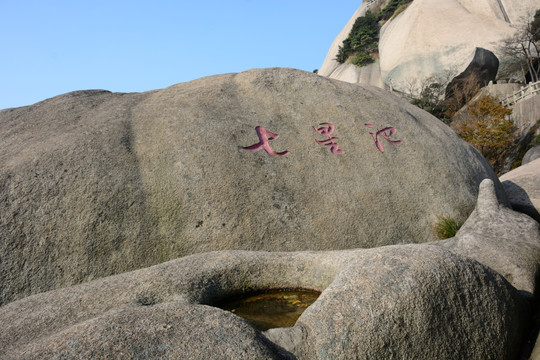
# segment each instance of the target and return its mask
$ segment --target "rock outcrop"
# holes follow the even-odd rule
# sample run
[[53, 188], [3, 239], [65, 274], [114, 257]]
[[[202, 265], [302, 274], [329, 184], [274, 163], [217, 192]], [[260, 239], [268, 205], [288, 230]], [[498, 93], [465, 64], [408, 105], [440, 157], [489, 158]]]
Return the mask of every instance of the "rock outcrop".
[[[340, 47], [345, 39], [347, 38], [357, 18], [365, 15], [368, 7], [368, 2], [363, 1], [361, 6], [356, 11], [332, 43], [324, 61], [318, 72], [319, 75], [351, 83], [366, 83], [358, 81], [361, 79], [360, 73], [365, 70], [354, 65], [350, 64], [341, 64], [335, 60]], [[368, 71], [378, 77], [375, 83], [369, 83], [368, 85], [383, 87], [385, 87], [380, 78], [380, 69], [377, 63], [375, 68]], [[370, 74], [369, 78], [373, 77]]]
[[[414, 0], [408, 8], [397, 16], [384, 24], [381, 30], [379, 45], [379, 61], [382, 83], [400, 92], [411, 93], [411, 88], [435, 80], [446, 85], [455, 76], [463, 72], [473, 60], [476, 48], [482, 48], [494, 52], [499, 59], [506, 61], [498, 49], [501, 40], [511, 36], [515, 31], [512, 25], [519, 24], [531, 11], [535, 11], [539, 6], [537, 0], [510, 1], [502, 0]], [[365, 14], [367, 10], [380, 8], [386, 2], [377, 1], [364, 1], [331, 46], [319, 74], [346, 81], [352, 80], [355, 76], [342, 77], [341, 65], [334, 60], [339, 46], [348, 35], [357, 17]], [[347, 69], [346, 73], [350, 74], [355, 70]], [[376, 81], [369, 84], [378, 86]], [[369, 78], [377, 78], [374, 74]]]
[[[354, 265], [346, 269], [340, 278], [328, 286], [315, 303], [306, 309], [294, 327], [268, 330], [266, 334], [271, 339], [301, 359], [352, 359], [356, 358], [375, 359], [405, 358], [426, 359], [484, 359], [488, 358], [509, 359], [516, 358], [519, 353], [527, 321], [528, 306], [513, 294], [514, 289], [502, 282], [498, 274], [470, 260], [457, 256], [450, 252], [442, 252], [422, 246], [393, 246], [365, 251], [363, 255], [352, 261]], [[487, 315], [492, 309], [499, 308], [508, 304], [510, 308]], [[517, 328], [505, 327], [512, 322]], [[485, 336], [492, 339], [487, 343]]]
[[[374, 249], [321, 252], [270, 253], [264, 252], [224, 251], [193, 255], [148, 268], [28, 297], [0, 307], [0, 358], [15, 359], [74, 358], [113, 358], [334, 359], [366, 358], [509, 359], [518, 357], [530, 314], [528, 305], [502, 276], [474, 261], [439, 247], [423, 245], [396, 245]], [[223, 297], [248, 289], [263, 289], [275, 287], [303, 287], [323, 290], [321, 296], [301, 316], [294, 327], [269, 330], [263, 334], [233, 314], [212, 306]]]
[[[432, 243], [444, 247], [455, 253], [472, 258], [503, 275], [511, 284], [529, 298], [538, 293], [537, 288], [537, 281], [540, 274], [540, 229], [538, 223], [530, 217], [500, 205], [497, 200], [492, 181], [486, 180], [481, 183], [477, 206], [471, 215], [460, 229], [454, 238]], [[540, 172], [536, 171], [536, 184], [540, 184], [539, 177]], [[506, 180], [502, 183], [506, 187]], [[513, 197], [509, 194], [511, 201]]]
[[536, 159], [509, 172], [499, 177], [503, 185], [513, 209], [526, 214], [533, 218], [540, 223], [540, 159]]
[[0, 111], [0, 217], [1, 221], [0, 242], [0, 304], [25, 296], [143, 267], [193, 253], [229, 249], [284, 251], [341, 249], [432, 241], [432, 227], [440, 214], [465, 220], [474, 208], [479, 181], [490, 177], [502, 191], [495, 174], [481, 155], [436, 118], [383, 90], [338, 82], [311, 73], [289, 69], [265, 69], [210, 77], [147, 93], [117, 94], [104, 91], [75, 92], [53, 98], [31, 106]]
[[524, 165], [535, 160], [540, 158], [540, 145], [536, 145], [527, 151], [522, 160], [522, 164]]

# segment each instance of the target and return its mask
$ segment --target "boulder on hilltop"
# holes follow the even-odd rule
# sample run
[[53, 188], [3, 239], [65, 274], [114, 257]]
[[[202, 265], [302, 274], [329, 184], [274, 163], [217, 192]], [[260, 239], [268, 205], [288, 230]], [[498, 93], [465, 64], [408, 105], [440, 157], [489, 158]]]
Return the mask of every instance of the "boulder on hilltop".
[[274, 68], [208, 77], [150, 92], [125, 94], [102, 91], [85, 91], [66, 94], [26, 107], [0, 110], [0, 227], [0, 304], [29, 295], [143, 267], [190, 254], [225, 249], [281, 251], [345, 249], [407, 243], [420, 243], [434, 240], [432, 229], [440, 214], [464, 221], [474, 208], [479, 184], [485, 177], [493, 179], [501, 200], [505, 201], [501, 185], [485, 159], [444, 124], [426, 112], [381, 89], [348, 84], [298, 70]]

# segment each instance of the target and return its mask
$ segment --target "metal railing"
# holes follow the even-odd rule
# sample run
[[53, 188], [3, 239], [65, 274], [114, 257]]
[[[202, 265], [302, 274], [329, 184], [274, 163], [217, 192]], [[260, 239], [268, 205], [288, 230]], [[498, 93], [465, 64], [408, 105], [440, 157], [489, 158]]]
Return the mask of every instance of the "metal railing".
[[366, 6], [369, 7], [378, 0], [365, 0]]
[[518, 102], [537, 94], [540, 94], [540, 81], [533, 83], [529, 83], [527, 86], [523, 87], [500, 101], [505, 106], [513, 106]]

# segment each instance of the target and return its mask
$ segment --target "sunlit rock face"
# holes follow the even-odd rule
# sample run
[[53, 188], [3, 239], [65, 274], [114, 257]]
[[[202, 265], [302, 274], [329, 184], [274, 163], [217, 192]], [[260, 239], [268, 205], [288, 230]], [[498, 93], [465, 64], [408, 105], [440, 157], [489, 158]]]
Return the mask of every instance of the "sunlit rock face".
[[[479, 1], [461, 0], [414, 0], [407, 9], [383, 25], [380, 36], [378, 68], [380, 66], [380, 77], [382, 84], [372, 81], [368, 83], [376, 86], [389, 87], [401, 92], [410, 93], [427, 81], [438, 81], [446, 85], [453, 77], [463, 72], [474, 59], [476, 48], [482, 48], [493, 52], [501, 61], [506, 62], [498, 48], [502, 40], [512, 35], [515, 31], [513, 26], [524, 22], [524, 18], [530, 18], [539, 5], [536, 0], [513, 1], [503, 0], [483, 0]], [[365, 77], [354, 77], [349, 75], [352, 70], [343, 71], [346, 65], [341, 65], [335, 61], [338, 47], [348, 35], [356, 18], [363, 15], [370, 9], [374, 10], [384, 5], [385, 1], [365, 1], [360, 7], [334, 41], [318, 74], [350, 82], [365, 83]], [[357, 69], [358, 74], [368, 70]]]
[[511, 204], [513, 208], [530, 216], [540, 223], [540, 159], [535, 159], [503, 175], [500, 179]]
[[420, 243], [434, 240], [432, 229], [440, 214], [464, 221], [474, 208], [478, 185], [484, 178], [492, 178], [498, 189], [501, 185], [483, 157], [439, 120], [382, 89], [353, 85], [297, 70], [273, 68], [209, 77], [146, 93], [120, 94], [100, 90], [65, 94], [28, 107], [0, 111], [0, 198], [1, 227], [0, 304], [31, 294], [147, 266], [189, 254], [228, 249], [280, 251], [345, 249], [407, 243]]

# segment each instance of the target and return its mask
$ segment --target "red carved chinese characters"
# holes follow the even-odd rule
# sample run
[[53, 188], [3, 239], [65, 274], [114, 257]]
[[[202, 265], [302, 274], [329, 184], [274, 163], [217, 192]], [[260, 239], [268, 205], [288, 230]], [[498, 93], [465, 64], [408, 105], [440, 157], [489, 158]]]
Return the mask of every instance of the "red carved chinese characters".
[[335, 128], [333, 124], [329, 123], [321, 123], [318, 129], [314, 127], [313, 128], [317, 133], [323, 136], [327, 136], [329, 138], [325, 140], [315, 140], [318, 144], [323, 145], [330, 146], [332, 154], [344, 154], [344, 151], [340, 149], [338, 144], [333, 141], [339, 139], [339, 138], [331, 136]]
[[290, 151], [276, 152], [272, 150], [269, 144], [269, 140], [273, 140], [277, 139], [280, 135], [267, 131], [263, 126], [255, 126], [255, 130], [260, 141], [256, 144], [247, 147], [243, 147], [243, 149], [251, 151], [258, 151], [264, 149], [267, 153], [271, 155], [284, 156], [290, 153], [288, 152]]
[[[394, 145], [401, 145], [403, 142], [400, 140], [391, 140], [390, 137], [394, 135], [396, 133], [396, 129], [393, 127], [386, 127], [380, 130], [379, 130], [375, 133], [370, 132], [371, 137], [372, 136], [379, 151], [384, 152], [384, 149], [378, 138], [379, 136], [380, 135], [390, 143]], [[371, 124], [367, 124], [366, 122], [365, 126], [372, 128], [374, 126]]]

